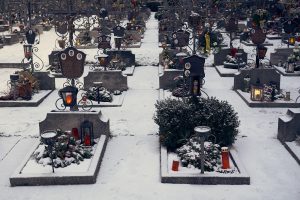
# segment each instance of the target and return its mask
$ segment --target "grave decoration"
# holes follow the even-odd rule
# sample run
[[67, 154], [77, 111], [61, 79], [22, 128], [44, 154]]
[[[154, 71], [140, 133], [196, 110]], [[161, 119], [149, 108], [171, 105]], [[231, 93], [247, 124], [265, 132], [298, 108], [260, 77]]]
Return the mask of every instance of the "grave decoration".
[[299, 103], [295, 102], [296, 97], [290, 98], [291, 91], [285, 89], [280, 87], [280, 75], [275, 68], [254, 68], [250, 69], [241, 69], [239, 73], [235, 74], [234, 79], [234, 84], [233, 88], [237, 93], [245, 102], [248, 106], [253, 107], [299, 107], [300, 105]]
[[277, 67], [282, 67], [286, 71], [284, 72], [293, 74], [291, 73], [299, 72], [300, 70], [300, 51], [299, 46], [295, 46], [295, 47], [292, 51], [292, 53], [288, 56], [286, 61], [283, 62], [282, 60], [279, 61], [277, 65]]
[[10, 75], [10, 81], [8, 82], [9, 90], [4, 96], [0, 96], [0, 100], [15, 100], [13, 101], [20, 100], [31, 100], [33, 95], [39, 91], [39, 82], [37, 78], [33, 76], [30, 72], [26, 71], [18, 71], [14, 73], [16, 74]]
[[204, 53], [210, 53], [212, 48], [214, 51], [218, 51], [220, 48], [220, 46], [223, 41], [223, 37], [221, 33], [217, 31], [214, 31], [209, 28], [205, 28], [199, 36], [199, 48], [202, 48]]
[[182, 80], [178, 80], [177, 88], [175, 88], [172, 92], [173, 96], [179, 97], [192, 96], [201, 96], [201, 88], [204, 83], [204, 76], [205, 78], [204, 68], [205, 58], [201, 57], [197, 55], [193, 55], [182, 59], [184, 60], [183, 61], [183, 67], [184, 65]]
[[[162, 146], [166, 148], [168, 152], [168, 159], [173, 159], [173, 165], [176, 164], [176, 158], [179, 158], [180, 162], [179, 161], [180, 168], [176, 167], [172, 167], [174, 173], [178, 171], [186, 172], [186, 170], [204, 173], [208, 172], [225, 173], [237, 173], [236, 169], [232, 166], [230, 166], [225, 152], [221, 154], [221, 148], [228, 150], [227, 146], [231, 146], [238, 132], [239, 121], [237, 114], [227, 102], [221, 101], [214, 98], [207, 98], [209, 99], [190, 97], [185, 99], [171, 99], [171, 98], [160, 101], [155, 105], [157, 110], [154, 119], [159, 126], [159, 135]], [[213, 119], [222, 119], [223, 122], [211, 121]], [[201, 124], [210, 124], [210, 128]], [[206, 112], [210, 113], [209, 117], [205, 114]], [[226, 129], [226, 133], [223, 131]]]
[[256, 45], [256, 59], [255, 64], [256, 62], [256, 68], [259, 68], [260, 64], [260, 59], [264, 59], [267, 51], [267, 49], [263, 44], [266, 38], [266, 29], [259, 28], [255, 28], [257, 27], [256, 25], [254, 29], [251, 30], [251, 36], [250, 36], [253, 43], [254, 44]]
[[59, 98], [55, 103], [57, 110], [65, 110], [68, 106], [70, 109], [70, 111], [78, 111], [78, 103], [82, 108], [84, 110], [90, 110], [92, 105], [91, 101], [87, 99], [86, 95], [83, 94], [81, 99], [77, 103], [77, 98], [78, 90], [77, 85], [81, 90], [80, 86], [83, 85], [77, 79], [82, 76], [84, 69], [84, 65], [86, 54], [80, 51], [73, 47], [69, 47], [64, 50], [58, 53], [59, 63], [60, 64], [63, 77], [67, 78], [67, 82], [64, 83], [64, 87], [59, 92]]
[[[93, 155], [93, 149], [94, 151], [93, 145], [97, 142], [93, 138], [89, 137], [90, 136], [86, 134], [92, 134], [92, 132], [87, 132], [90, 131], [88, 127], [84, 127], [79, 136], [84, 138], [79, 139], [73, 135], [71, 131], [64, 131], [59, 129], [52, 131], [55, 135], [51, 144], [45, 140], [42, 136], [41, 143], [38, 147], [33, 154], [33, 157], [39, 165], [51, 165], [55, 168], [64, 168], [74, 164], [80, 165], [79, 164], [86, 159], [90, 159]], [[88, 123], [87, 121], [82, 123]], [[45, 133], [49, 134], [49, 131]]]
[[226, 57], [226, 60], [223, 62], [224, 68], [234, 69], [238, 69], [243, 68], [246, 66], [247, 59], [248, 58], [244, 56], [243, 53], [245, 54], [242, 49], [241, 53], [238, 48], [231, 47], [230, 52]]
[[[3, 93], [5, 94], [0, 97], [1, 102], [1, 106], [36, 106], [44, 100], [52, 91], [55, 87], [54, 80], [51, 80], [47, 73], [43, 72], [38, 72], [44, 67], [43, 61], [38, 57], [36, 53], [39, 50], [37, 46], [40, 42], [39, 33], [34, 30], [31, 23], [31, 11], [29, 8], [29, 12], [26, 14], [29, 20], [28, 25], [24, 30], [25, 31], [23, 40], [22, 40], [21, 44], [23, 44], [24, 57], [21, 62], [24, 67], [22, 71], [17, 71], [11, 75], [8, 84], [8, 91]], [[40, 93], [40, 90], [49, 90], [41, 92], [40, 97], [34, 98], [37, 100], [32, 100], [33, 95]], [[28, 9], [31, 5], [30, 1], [27, 5]], [[27, 100], [23, 102], [22, 100]]]

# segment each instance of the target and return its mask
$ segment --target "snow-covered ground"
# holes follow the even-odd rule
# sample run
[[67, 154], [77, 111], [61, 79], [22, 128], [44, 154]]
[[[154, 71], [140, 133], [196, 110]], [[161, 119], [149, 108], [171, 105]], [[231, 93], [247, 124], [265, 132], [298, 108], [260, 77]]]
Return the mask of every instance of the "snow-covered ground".
[[[165, 200], [170, 199], [176, 200], [191, 199], [224, 199], [237, 200], [241, 199], [252, 200], [298, 200], [300, 196], [300, 167], [276, 138], [278, 117], [285, 115], [287, 108], [249, 108], [238, 95], [231, 89], [233, 85], [233, 78], [220, 78], [214, 68], [207, 67], [205, 71], [206, 75], [205, 91], [211, 96], [216, 96], [220, 99], [226, 100], [233, 105], [241, 120], [240, 133], [235, 144], [240, 159], [243, 163], [251, 179], [251, 185], [230, 186], [222, 185], [198, 185], [164, 184], [160, 183], [159, 141], [157, 136], [158, 128], [152, 118], [155, 111], [154, 105], [158, 98], [158, 67], [150, 66], [158, 62], [158, 54], [162, 51], [158, 47], [157, 24], [153, 13], [147, 24], [147, 28], [141, 49], [133, 49], [138, 61], [142, 66], [137, 67], [133, 76], [128, 78], [129, 89], [127, 93], [122, 107], [106, 108], [101, 108], [103, 115], [110, 118], [110, 126], [113, 137], [109, 141], [96, 183], [91, 185], [48, 186], [28, 187], [10, 187], [9, 177], [20, 164], [27, 153], [38, 139], [38, 123], [46, 118], [46, 113], [56, 108], [54, 104], [58, 96], [56, 92], [51, 93], [39, 107], [33, 108], [0, 108], [0, 200], [22, 200], [26, 199], [37, 200], [96, 199], [124, 199], [128, 200], [161, 199]], [[18, 44], [0, 49], [0, 62], [20, 62], [23, 54], [21, 45]], [[47, 57], [54, 46], [54, 37], [53, 32], [44, 32], [39, 45], [41, 56], [47, 62]], [[281, 77], [283, 88], [294, 90], [300, 87], [300, 77]], [[0, 68], [0, 85], [6, 84], [3, 76], [9, 72], [1, 73], [5, 70]], [[89, 50], [91, 59], [96, 54], [96, 50]], [[56, 87], [61, 88], [61, 79]]]

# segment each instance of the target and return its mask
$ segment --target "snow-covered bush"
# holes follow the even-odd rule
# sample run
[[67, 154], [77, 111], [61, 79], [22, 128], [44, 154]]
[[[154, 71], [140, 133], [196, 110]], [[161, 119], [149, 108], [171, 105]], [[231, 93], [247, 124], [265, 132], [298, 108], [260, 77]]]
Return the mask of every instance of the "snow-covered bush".
[[239, 121], [237, 114], [232, 107], [227, 101], [221, 101], [213, 97], [207, 99], [190, 97], [183, 99], [165, 99], [156, 103], [156, 112], [154, 118], [155, 123], [159, 125], [159, 134], [162, 145], [166, 146], [169, 150], [173, 151], [184, 144], [193, 134], [194, 127], [202, 125], [209, 126], [216, 137], [216, 142], [221, 145], [229, 146], [233, 143], [238, 132]]

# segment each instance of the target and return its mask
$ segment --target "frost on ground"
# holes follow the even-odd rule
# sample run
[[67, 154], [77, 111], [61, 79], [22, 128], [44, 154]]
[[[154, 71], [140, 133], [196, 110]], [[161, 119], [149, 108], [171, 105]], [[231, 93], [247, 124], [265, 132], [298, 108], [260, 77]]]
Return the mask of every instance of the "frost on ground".
[[[110, 126], [113, 137], [109, 141], [97, 180], [96, 184], [88, 185], [26, 187], [9, 187], [9, 177], [20, 164], [37, 139], [28, 136], [38, 136], [38, 123], [45, 119], [47, 113], [55, 108], [54, 104], [58, 96], [55, 90], [39, 107], [31, 108], [0, 108], [0, 132], [9, 137], [0, 137], [0, 152], [9, 152], [0, 163], [0, 199], [27, 200], [52, 200], [81, 199], [92, 200], [101, 198], [107, 200], [113, 199], [148, 200], [159, 199], [163, 200], [202, 199], [212, 200], [213, 199], [238, 200], [242, 198], [248, 200], [298, 200], [300, 196], [300, 167], [276, 138], [277, 133], [278, 117], [285, 115], [287, 108], [249, 108], [237, 94], [231, 89], [233, 85], [233, 78], [221, 78], [213, 68], [205, 67], [206, 78], [205, 91], [211, 96], [215, 96], [220, 99], [227, 100], [237, 111], [241, 122], [240, 133], [235, 144], [240, 159], [251, 178], [251, 185], [231, 186], [219, 185], [215, 186], [205, 185], [188, 185], [164, 184], [160, 183], [159, 141], [157, 136], [158, 128], [153, 121], [153, 115], [155, 111], [154, 105], [158, 98], [158, 68], [150, 65], [158, 63], [158, 54], [162, 51], [158, 47], [158, 35], [157, 24], [152, 13], [151, 19], [147, 23], [147, 30], [140, 49], [133, 49], [138, 61], [144, 66], [137, 67], [133, 76], [128, 78], [129, 88], [122, 107], [110, 108], [101, 108], [103, 115], [110, 118]], [[18, 44], [0, 49], [0, 62], [8, 61], [19, 62], [23, 54], [22, 45]], [[45, 32], [39, 46], [42, 58], [47, 62], [47, 56], [54, 47], [54, 37], [51, 32]], [[282, 87], [290, 90], [294, 90], [300, 87], [300, 77], [281, 77]], [[57, 79], [57, 89], [62, 87], [62, 79]], [[96, 50], [91, 50], [91, 58], [96, 54]], [[246, 51], [252, 51], [251, 47], [247, 47]], [[268, 47], [271, 52], [273, 47]], [[7, 140], [14, 137], [13, 141]], [[1, 77], [1, 88], [3, 83]]]

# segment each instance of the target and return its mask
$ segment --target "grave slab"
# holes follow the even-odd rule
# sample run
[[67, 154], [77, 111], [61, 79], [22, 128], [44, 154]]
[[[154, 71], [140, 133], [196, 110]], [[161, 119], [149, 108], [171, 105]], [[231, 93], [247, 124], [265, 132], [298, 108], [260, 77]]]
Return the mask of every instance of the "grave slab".
[[252, 101], [250, 97], [250, 93], [244, 92], [238, 89], [239, 90], [235, 90], [236, 92], [243, 100], [249, 107], [256, 107], [263, 108], [261, 107], [270, 108], [300, 108], [300, 103], [295, 103], [295, 101], [293, 100], [287, 101], [281, 100], [277, 100], [273, 102], [257, 101]]
[[283, 67], [273, 66], [281, 75], [286, 76], [300, 76], [300, 71], [295, 71], [292, 73], [287, 73]]
[[230, 151], [230, 158], [234, 165], [238, 170], [238, 174], [221, 174], [213, 173], [215, 174], [206, 173], [202, 174], [188, 173], [177, 173], [169, 171], [168, 160], [168, 152], [165, 147], [161, 147], [160, 152], [160, 166], [161, 170], [160, 174], [162, 183], [183, 184], [193, 184], [212, 185], [216, 185], [220, 184], [225, 185], [250, 185], [250, 178], [238, 157], [237, 151], [233, 147]]
[[27, 100], [0, 100], [0, 107], [36, 107], [40, 105], [51, 93], [54, 90], [40, 90], [39, 93], [37, 93], [33, 95], [31, 100], [25, 101]]
[[237, 72], [238, 74], [238, 70], [236, 69], [232, 69], [224, 68], [224, 66], [222, 65], [217, 65], [219, 66], [215, 66], [215, 68], [218, 73], [221, 77], [234, 77]]
[[[258, 46], [252, 43], [253, 42], [242, 41], [241, 40], [241, 44], [243, 44], [247, 46]], [[273, 46], [273, 44], [268, 42], [266, 42], [261, 45], [265, 46]]]
[[105, 135], [101, 135], [94, 154], [91, 160], [89, 168], [86, 172], [62, 172], [64, 173], [58, 172], [52, 173], [52, 170], [48, 173], [22, 173], [22, 171], [30, 159], [33, 153], [36, 149], [40, 143], [39, 141], [34, 145], [32, 149], [27, 155], [21, 164], [16, 170], [12, 176], [10, 176], [10, 182], [11, 186], [30, 186], [53, 185], [64, 185], [87, 184], [92, 184], [96, 183], [97, 176], [99, 172], [101, 163], [103, 158], [108, 141], [108, 137]]

